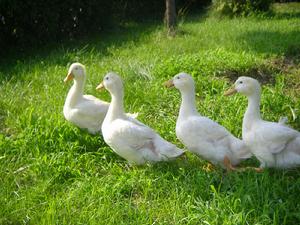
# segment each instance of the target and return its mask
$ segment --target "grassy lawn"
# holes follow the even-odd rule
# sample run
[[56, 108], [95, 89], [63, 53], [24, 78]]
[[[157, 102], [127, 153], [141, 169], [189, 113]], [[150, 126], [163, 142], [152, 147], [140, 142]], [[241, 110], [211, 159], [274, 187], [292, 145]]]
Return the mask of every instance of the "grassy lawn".
[[[300, 170], [267, 170], [262, 173], [249, 172], [225, 174], [219, 167], [212, 170], [207, 169], [208, 163], [191, 154], [184, 160], [180, 159], [170, 162], [137, 167], [131, 166], [111, 150], [99, 136], [93, 136], [65, 121], [62, 112], [64, 101], [70, 85], [62, 83], [71, 62], [78, 61], [86, 65], [88, 76], [85, 91], [102, 99], [110, 100], [107, 92], [96, 92], [95, 88], [107, 71], [117, 71], [125, 80], [125, 107], [128, 112], [139, 112], [139, 119], [159, 132], [165, 138], [183, 148], [175, 136], [175, 124], [179, 108], [180, 96], [178, 91], [165, 89], [161, 83], [181, 71], [191, 73], [196, 80], [199, 112], [215, 120], [240, 137], [242, 120], [247, 103], [246, 99], [239, 95], [229, 98], [223, 96], [224, 90], [228, 88], [233, 80], [241, 75], [256, 77], [264, 84], [261, 109], [264, 119], [276, 121], [282, 116], [287, 116], [292, 127], [300, 130], [300, 22], [299, 11], [276, 5], [278, 16], [258, 18], [215, 19], [208, 16], [187, 18], [180, 22], [178, 35], [174, 38], [166, 38], [163, 27], [155, 23], [136, 24], [132, 23], [124, 24], [123, 28], [86, 40], [45, 48], [23, 59], [3, 59], [0, 66], [0, 224], [228, 224], [300, 224]], [[253, 158], [242, 165], [258, 165], [257, 160]], [[291, 7], [300, 9], [299, 3]]]

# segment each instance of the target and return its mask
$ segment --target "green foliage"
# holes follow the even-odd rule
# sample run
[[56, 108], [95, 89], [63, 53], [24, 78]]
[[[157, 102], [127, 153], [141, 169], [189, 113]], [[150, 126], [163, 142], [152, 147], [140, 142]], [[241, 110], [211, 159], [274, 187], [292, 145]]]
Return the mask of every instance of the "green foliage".
[[[240, 137], [242, 120], [247, 103], [245, 98], [239, 95], [228, 98], [222, 95], [238, 75], [250, 75], [264, 81], [261, 108], [263, 119], [276, 121], [282, 116], [288, 116], [290, 126], [300, 130], [299, 62], [293, 60], [299, 56], [290, 49], [300, 42], [298, 17], [257, 19], [252, 17], [217, 20], [213, 18], [190, 17], [178, 28], [183, 32], [171, 39], [166, 38], [162, 27], [154, 23], [128, 24], [125, 31], [120, 30], [92, 39], [86, 39], [53, 47], [46, 46], [46, 54], [42, 49], [24, 59], [13, 60], [6, 57], [0, 68], [0, 224], [233, 224], [300, 224], [299, 170], [267, 170], [260, 174], [250, 170], [240, 173], [224, 173], [220, 168], [208, 169], [207, 162], [188, 152], [186, 160], [180, 159], [168, 162], [142, 166], [131, 166], [111, 150], [98, 135], [89, 135], [86, 131], [78, 129], [63, 118], [62, 110], [65, 98], [70, 86], [63, 83], [69, 64], [77, 60], [86, 65], [87, 73], [86, 93], [110, 101], [108, 92], [96, 92], [95, 88], [107, 71], [117, 71], [125, 80], [125, 107], [127, 112], [139, 112], [139, 119], [154, 129], [168, 140], [183, 148], [175, 135], [175, 125], [180, 103], [180, 96], [177, 90], [164, 88], [162, 83], [182, 70], [191, 73], [196, 82], [197, 108], [201, 114], [213, 119], [223, 125], [236, 136]], [[250, 166], [259, 164], [254, 158], [242, 164]], [[293, 120], [292, 109], [298, 117]]]
[[268, 11], [273, 0], [213, 0], [213, 7], [216, 12], [222, 15], [226, 15], [230, 16], [239, 15], [246, 16], [255, 13], [260, 12], [264, 12]]

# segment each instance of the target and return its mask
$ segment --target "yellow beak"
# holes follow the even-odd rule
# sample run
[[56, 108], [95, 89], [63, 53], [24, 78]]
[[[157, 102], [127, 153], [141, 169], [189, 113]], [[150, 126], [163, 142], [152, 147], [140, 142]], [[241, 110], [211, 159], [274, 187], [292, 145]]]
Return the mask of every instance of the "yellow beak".
[[69, 81], [74, 79], [74, 77], [72, 73], [69, 73], [64, 80], [65, 83]]
[[233, 87], [231, 88], [224, 93], [224, 96], [229, 96], [234, 94], [237, 93], [237, 90]]
[[164, 86], [168, 88], [174, 87], [174, 83], [172, 78], [171, 80], [169, 80], [163, 83]]
[[101, 82], [96, 88], [96, 90], [100, 91], [101, 90], [105, 88], [103, 82]]

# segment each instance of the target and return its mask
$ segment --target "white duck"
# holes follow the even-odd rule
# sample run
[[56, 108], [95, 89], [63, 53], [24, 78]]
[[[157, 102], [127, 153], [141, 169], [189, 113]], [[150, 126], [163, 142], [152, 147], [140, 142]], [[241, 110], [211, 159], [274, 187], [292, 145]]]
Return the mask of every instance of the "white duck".
[[[82, 64], [78, 63], [74, 63], [70, 66], [67, 77], [64, 80], [65, 83], [71, 80], [74, 80], [74, 84], [69, 91], [64, 105], [63, 112], [66, 119], [81, 128], [87, 129], [89, 133], [94, 134], [101, 131], [101, 126], [109, 107], [109, 103], [101, 100], [91, 95], [83, 95], [84, 88], [86, 77], [86, 73], [85, 68]], [[130, 114], [128, 112], [128, 115], [134, 118], [138, 116], [138, 113]]]
[[83, 95], [85, 82], [86, 78], [86, 73], [85, 68], [82, 64], [78, 63], [74, 63], [70, 66], [67, 77], [64, 80], [64, 82], [74, 80], [74, 84], [69, 91], [64, 105], [63, 112], [66, 119], [81, 128], [87, 129], [89, 133], [94, 134], [101, 131], [101, 126], [109, 107], [109, 103], [102, 101], [95, 97], [91, 95]]
[[123, 84], [121, 78], [116, 74], [111, 72], [105, 76], [102, 83], [98, 85], [96, 89], [99, 90], [103, 88], [107, 89], [111, 95], [111, 104], [102, 125], [102, 132], [105, 142], [119, 155], [133, 164], [142, 164], [149, 162], [165, 161], [182, 155], [185, 152], [165, 140], [156, 133], [150, 128], [137, 120], [129, 117], [124, 113], [123, 102], [124, 91], [123, 90]]
[[175, 86], [180, 91], [182, 98], [179, 114], [176, 124], [176, 134], [180, 141], [192, 152], [215, 164], [218, 164], [229, 170], [235, 170], [234, 166], [240, 163], [244, 159], [251, 157], [251, 153], [244, 143], [244, 142], [234, 136], [222, 126], [208, 118], [200, 115], [196, 110], [195, 99], [195, 87], [193, 78], [189, 75], [185, 73], [179, 73], [172, 79], [166, 82], [165, 85], [169, 87]]
[[233, 88], [224, 93], [227, 95], [231, 95], [238, 92], [244, 95], [248, 98], [248, 106], [243, 119], [242, 137], [245, 142], [250, 148], [253, 154], [257, 157], [261, 164], [260, 167], [261, 170], [266, 167], [286, 168], [300, 166], [300, 134], [298, 131], [294, 130], [282, 123], [269, 122], [262, 119], [260, 113], [260, 106], [261, 88], [258, 81], [249, 77], [239, 77], [236, 81]]

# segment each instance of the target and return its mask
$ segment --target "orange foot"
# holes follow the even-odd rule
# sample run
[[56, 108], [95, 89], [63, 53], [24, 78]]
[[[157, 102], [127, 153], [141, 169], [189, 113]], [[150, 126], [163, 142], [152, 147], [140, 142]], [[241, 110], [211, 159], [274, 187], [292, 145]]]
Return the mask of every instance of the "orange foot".
[[263, 172], [264, 169], [259, 167], [260, 168], [254, 168], [255, 171], [259, 173]]
[[255, 171], [259, 173], [263, 172], [265, 170], [263, 168], [257, 167], [247, 167], [244, 169], [250, 169]]

